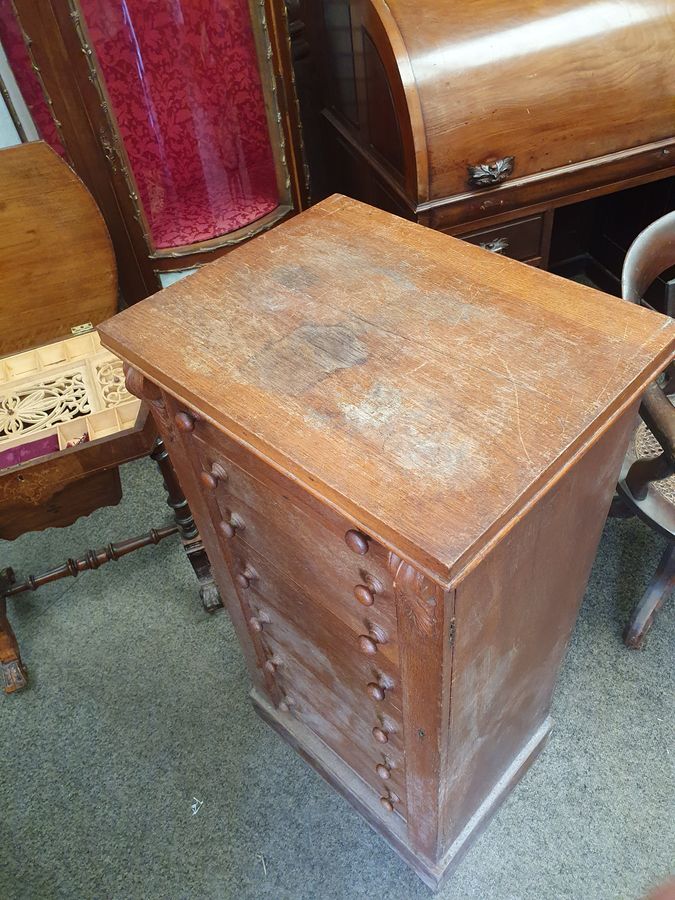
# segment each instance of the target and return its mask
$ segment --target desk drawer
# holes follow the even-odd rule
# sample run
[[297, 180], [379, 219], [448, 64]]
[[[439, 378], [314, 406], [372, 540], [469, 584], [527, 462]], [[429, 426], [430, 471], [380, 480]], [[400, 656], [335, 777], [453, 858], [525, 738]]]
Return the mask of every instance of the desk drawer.
[[528, 218], [510, 222], [487, 229], [457, 236], [461, 239], [483, 248], [517, 260], [523, 261], [542, 256], [543, 215], [536, 215]]

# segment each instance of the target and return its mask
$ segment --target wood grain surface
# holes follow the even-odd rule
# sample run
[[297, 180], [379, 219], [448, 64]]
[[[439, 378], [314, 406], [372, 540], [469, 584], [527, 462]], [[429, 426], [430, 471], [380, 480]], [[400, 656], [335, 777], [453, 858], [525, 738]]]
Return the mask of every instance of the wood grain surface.
[[0, 356], [69, 335], [73, 326], [89, 322], [94, 325], [113, 314], [117, 307], [117, 279], [114, 255], [106, 226], [94, 200], [75, 173], [42, 141], [4, 149], [0, 156]]
[[673, 356], [675, 333], [672, 320], [335, 195], [289, 222], [102, 325], [102, 342], [184, 403], [195, 408], [387, 546], [410, 559], [445, 586], [468, 565], [614, 414], [633, 401]]
[[[393, 57], [399, 72], [392, 89], [401, 110], [404, 144], [409, 133], [416, 151], [425, 155], [426, 168], [416, 166], [419, 202], [462, 194], [467, 188], [467, 167], [510, 156], [515, 158], [513, 178], [520, 178], [601, 157], [673, 137], [673, 97], [675, 93], [675, 68], [672, 64], [672, 48], [675, 37], [675, 4], [670, 0], [607, 0], [590, 4], [572, 0], [513, 0], [509, 3], [487, 0], [449, 6], [444, 0], [429, 0], [421, 4], [412, 0], [350, 0], [357, 74], [363, 50], [359, 33], [362, 26], [373, 36], [385, 65]], [[366, 91], [357, 78], [357, 90]]]

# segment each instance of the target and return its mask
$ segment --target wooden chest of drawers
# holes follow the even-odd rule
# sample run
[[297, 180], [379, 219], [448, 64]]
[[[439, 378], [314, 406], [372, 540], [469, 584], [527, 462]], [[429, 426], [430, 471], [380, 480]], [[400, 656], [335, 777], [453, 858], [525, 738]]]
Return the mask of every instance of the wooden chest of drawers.
[[436, 887], [536, 755], [549, 733], [551, 694], [588, 576], [642, 392], [650, 379], [673, 358], [675, 330], [667, 319], [340, 197], [334, 197], [101, 326], [102, 342], [129, 362], [128, 387], [149, 402], [190, 501], [248, 662], [256, 709], [377, 828], [428, 884]]

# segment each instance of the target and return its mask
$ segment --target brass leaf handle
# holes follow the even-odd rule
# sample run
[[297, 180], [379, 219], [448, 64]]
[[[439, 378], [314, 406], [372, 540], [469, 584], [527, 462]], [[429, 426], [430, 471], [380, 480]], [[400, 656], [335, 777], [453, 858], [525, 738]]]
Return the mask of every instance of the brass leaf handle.
[[503, 253], [509, 246], [508, 238], [500, 237], [490, 241], [479, 244], [479, 247], [493, 253]]
[[515, 160], [515, 156], [508, 156], [494, 162], [468, 166], [469, 180], [470, 187], [486, 187], [501, 183], [509, 177], [513, 172]]

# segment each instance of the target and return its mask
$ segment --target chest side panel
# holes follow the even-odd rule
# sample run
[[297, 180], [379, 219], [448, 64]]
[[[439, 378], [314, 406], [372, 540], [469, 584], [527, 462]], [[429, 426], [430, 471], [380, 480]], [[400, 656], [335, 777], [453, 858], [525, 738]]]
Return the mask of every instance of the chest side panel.
[[447, 849], [474, 814], [489, 815], [490, 792], [504, 776], [514, 784], [518, 777], [512, 765], [546, 721], [553, 689], [580, 605], [635, 417], [635, 406], [629, 407], [563, 476], [513, 526], [510, 531], [456, 589], [456, 642], [453, 667], [448, 762], [443, 787], [443, 842]]

